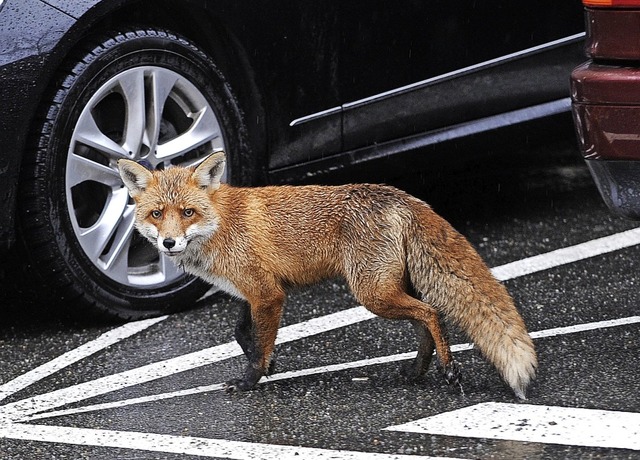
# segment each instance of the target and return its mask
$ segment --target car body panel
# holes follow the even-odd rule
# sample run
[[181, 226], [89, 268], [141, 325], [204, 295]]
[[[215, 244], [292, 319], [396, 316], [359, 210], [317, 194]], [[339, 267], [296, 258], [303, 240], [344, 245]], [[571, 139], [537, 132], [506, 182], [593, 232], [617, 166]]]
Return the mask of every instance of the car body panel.
[[640, 105], [640, 68], [629, 65], [627, 63], [616, 65], [608, 61], [601, 63], [590, 61], [576, 67], [572, 73], [572, 97], [576, 103], [581, 104], [626, 105]]
[[498, 114], [512, 111], [567, 97], [567, 76], [570, 71], [566, 63], [574, 63], [582, 55], [582, 34], [567, 38], [561, 45], [550, 44], [548, 49], [532, 51], [528, 54], [499, 58], [429, 79], [407, 90], [370, 101], [352, 103], [345, 105], [344, 124], [344, 139], [345, 149], [353, 149], [372, 144], [441, 129]]
[[574, 69], [572, 76], [572, 88], [573, 110], [579, 145], [585, 160], [639, 160], [638, 148], [640, 119], [640, 68], [601, 64], [590, 61]]
[[625, 9], [609, 9], [589, 8], [585, 10], [587, 33], [585, 45], [586, 54], [593, 59], [614, 60], [640, 60], [640, 54], [640, 17], [640, 11]]
[[405, 2], [405, 6], [381, 15], [385, 0], [360, 0], [346, 2], [349, 13], [343, 15], [356, 22], [345, 30], [345, 55], [351, 58], [341, 66], [341, 75], [344, 116], [344, 149], [348, 150], [417, 134], [565, 97], [567, 88], [566, 78], [574, 62], [578, 62], [580, 45], [562, 44], [570, 48], [571, 57], [567, 58], [563, 51], [551, 56], [534, 56], [541, 50], [529, 51], [533, 48], [582, 32], [585, 26], [576, 11], [576, 3], [547, 0], [539, 2], [508, 2], [497, 0], [478, 2], [471, 0], [452, 2], [444, 0], [424, 2]]
[[[2, 101], [2, 129], [0, 129], [0, 197], [4, 205], [0, 208], [0, 249], [6, 247], [13, 241], [16, 222], [15, 209], [17, 198], [17, 186], [22, 154], [28, 142], [28, 131], [36, 112], [39, 101], [44, 89], [44, 83], [52, 72], [47, 70], [51, 56], [63, 35], [74, 23], [73, 19], [55, 8], [43, 4], [37, 0], [23, 0], [19, 2], [6, 2], [0, 14], [0, 28], [2, 35], [0, 42], [0, 101]], [[43, 24], [35, 28], [34, 24]]]

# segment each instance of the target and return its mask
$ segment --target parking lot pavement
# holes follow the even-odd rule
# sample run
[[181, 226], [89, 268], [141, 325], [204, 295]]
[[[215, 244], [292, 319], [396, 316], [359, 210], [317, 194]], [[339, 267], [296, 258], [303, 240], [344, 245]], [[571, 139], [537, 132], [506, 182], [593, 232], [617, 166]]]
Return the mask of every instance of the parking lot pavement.
[[[279, 459], [554, 458], [640, 458], [640, 383], [636, 377], [640, 358], [640, 295], [637, 288], [640, 239], [638, 224], [613, 217], [605, 210], [582, 164], [563, 154], [540, 161], [527, 157], [503, 169], [456, 175], [440, 186], [439, 193], [424, 196], [470, 240], [514, 296], [536, 345], [540, 361], [539, 373], [524, 402], [515, 401], [510, 390], [459, 331], [451, 329], [454, 356], [463, 369], [463, 387], [447, 386], [435, 366], [419, 384], [401, 379], [398, 368], [414, 355], [415, 341], [410, 325], [375, 318], [355, 302], [341, 282], [333, 281], [291, 293], [278, 337], [276, 372], [251, 392], [228, 396], [221, 383], [241, 372], [245, 361], [232, 338], [238, 303], [234, 299], [211, 297], [189, 312], [121, 325], [76, 326], [50, 319], [30, 324], [24, 317], [9, 316], [0, 323], [0, 458], [182, 459], [187, 458]], [[406, 186], [415, 194], [423, 179], [414, 179]]]

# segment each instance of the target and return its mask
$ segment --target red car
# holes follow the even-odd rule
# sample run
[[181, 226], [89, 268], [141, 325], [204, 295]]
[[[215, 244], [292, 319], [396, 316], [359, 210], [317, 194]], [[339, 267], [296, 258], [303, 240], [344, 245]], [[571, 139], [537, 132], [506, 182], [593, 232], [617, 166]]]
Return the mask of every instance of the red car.
[[634, 219], [640, 219], [640, 45], [640, 0], [584, 0], [587, 32], [586, 53], [590, 59], [572, 72], [571, 83], [573, 113], [581, 151], [589, 167], [601, 194], [610, 209], [620, 215]]

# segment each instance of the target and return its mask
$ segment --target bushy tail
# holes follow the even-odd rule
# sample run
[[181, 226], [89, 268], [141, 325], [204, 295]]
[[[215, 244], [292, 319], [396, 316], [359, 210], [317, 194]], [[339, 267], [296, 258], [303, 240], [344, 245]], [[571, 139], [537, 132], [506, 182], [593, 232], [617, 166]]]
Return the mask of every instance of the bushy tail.
[[[429, 217], [420, 219], [410, 238], [407, 249], [408, 269], [412, 284], [425, 301], [436, 308], [453, 321], [462, 329], [490, 363], [494, 365], [504, 380], [513, 390], [518, 398], [524, 399], [527, 386], [535, 376], [537, 365], [536, 352], [523, 320], [504, 286], [495, 279], [486, 265], [467, 240], [453, 229], [447, 222], [428, 211], [423, 211], [431, 213]], [[424, 221], [433, 223], [435, 217], [436, 225], [424, 225]]]

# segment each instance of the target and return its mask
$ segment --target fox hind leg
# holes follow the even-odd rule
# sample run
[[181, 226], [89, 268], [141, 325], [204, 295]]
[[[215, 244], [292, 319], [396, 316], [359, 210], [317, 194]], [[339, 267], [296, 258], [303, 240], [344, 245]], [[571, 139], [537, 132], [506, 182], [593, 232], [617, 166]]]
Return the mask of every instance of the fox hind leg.
[[418, 339], [418, 347], [417, 354], [412, 362], [404, 366], [401, 370], [402, 374], [407, 378], [413, 380], [417, 380], [424, 376], [430, 365], [435, 347], [433, 338], [427, 328], [419, 321], [415, 320], [411, 320]]
[[403, 319], [418, 323], [418, 327], [424, 329], [418, 333], [425, 335], [421, 338], [417, 357], [415, 362], [416, 366], [415, 372], [423, 372], [430, 361], [431, 347], [435, 347], [447, 384], [461, 383], [461, 375], [458, 367], [453, 359], [445, 333], [440, 322], [439, 314], [435, 308], [409, 295], [398, 286], [378, 285], [374, 290], [370, 284], [366, 290], [359, 290], [357, 284], [353, 290], [355, 295], [364, 305], [368, 309], [378, 316], [389, 319]]

